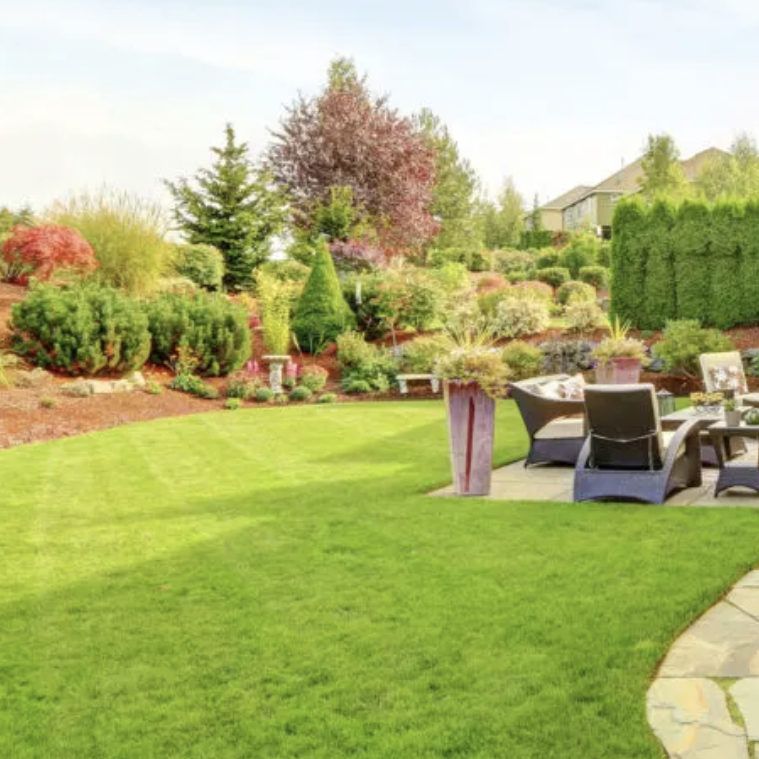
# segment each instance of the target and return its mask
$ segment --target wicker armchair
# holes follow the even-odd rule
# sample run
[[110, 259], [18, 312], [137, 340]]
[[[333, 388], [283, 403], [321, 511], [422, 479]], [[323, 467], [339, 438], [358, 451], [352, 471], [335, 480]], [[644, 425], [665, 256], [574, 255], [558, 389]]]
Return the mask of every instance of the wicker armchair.
[[560, 399], [546, 394], [540, 389], [547, 385], [570, 380], [569, 375], [553, 375], [516, 382], [510, 385], [511, 393], [520, 412], [530, 440], [530, 448], [524, 466], [539, 463], [554, 463], [574, 465], [585, 440], [584, 405], [583, 400], [572, 400]]
[[661, 504], [674, 490], [701, 485], [701, 460], [698, 419], [683, 423], [675, 432], [662, 432], [654, 386], [650, 384], [631, 385], [601, 385], [588, 387], [584, 393], [589, 435], [580, 455], [575, 470], [574, 501], [602, 499], [633, 500]]

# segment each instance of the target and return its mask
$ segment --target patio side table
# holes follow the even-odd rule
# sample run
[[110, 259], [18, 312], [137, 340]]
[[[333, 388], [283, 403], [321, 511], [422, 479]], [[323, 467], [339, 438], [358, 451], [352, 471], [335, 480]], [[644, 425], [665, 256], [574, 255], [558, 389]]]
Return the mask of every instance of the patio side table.
[[[662, 417], [661, 421], [663, 430], [674, 430], [684, 423], [693, 419], [698, 420], [701, 440], [702, 464], [706, 466], [719, 466], [719, 459], [714, 447], [712, 438], [708, 434], [709, 429], [714, 425], [724, 421], [724, 415], [722, 411], [711, 413], [700, 412], [692, 407], [688, 407]], [[739, 436], [738, 439], [732, 441], [727, 439], [724, 454], [727, 458], [732, 458], [745, 452], [747, 448]]]
[[759, 492], [759, 459], [754, 463], [729, 463], [726, 453], [729, 449], [730, 438], [751, 438], [759, 440], [759, 425], [746, 425], [728, 426], [724, 421], [711, 425], [708, 430], [717, 458], [719, 469], [718, 479], [715, 488], [715, 497], [728, 487], [743, 486]]

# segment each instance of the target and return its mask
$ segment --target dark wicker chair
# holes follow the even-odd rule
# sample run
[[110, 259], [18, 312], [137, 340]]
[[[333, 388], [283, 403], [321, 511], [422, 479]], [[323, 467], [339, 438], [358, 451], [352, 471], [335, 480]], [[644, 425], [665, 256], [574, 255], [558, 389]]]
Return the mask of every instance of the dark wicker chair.
[[599, 499], [632, 500], [661, 504], [676, 489], [700, 486], [702, 480], [698, 419], [684, 423], [675, 432], [662, 432], [654, 386], [649, 384], [632, 385], [599, 385], [586, 388], [585, 401], [589, 433], [575, 469], [574, 501]]
[[582, 400], [565, 400], [547, 396], [541, 393], [540, 387], [547, 384], [569, 380], [569, 375], [554, 375], [516, 382], [510, 385], [511, 394], [520, 412], [530, 439], [530, 449], [524, 465], [540, 463], [575, 464], [585, 439], [584, 404]]

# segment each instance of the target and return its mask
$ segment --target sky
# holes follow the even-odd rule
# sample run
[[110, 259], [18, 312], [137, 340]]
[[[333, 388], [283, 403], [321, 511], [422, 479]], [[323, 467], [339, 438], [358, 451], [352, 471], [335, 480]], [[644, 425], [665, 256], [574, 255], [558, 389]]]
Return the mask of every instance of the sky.
[[759, 3], [751, 0], [355, 0], [0, 0], [0, 206], [30, 204], [39, 211], [57, 198], [105, 184], [169, 203], [161, 179], [190, 175], [210, 161], [209, 147], [222, 142], [224, 124], [231, 121], [255, 157], [265, 148], [286, 107], [298, 94], [313, 95], [323, 86], [329, 61], [337, 56], [352, 57], [374, 91], [389, 95], [391, 104], [408, 116], [427, 106], [444, 121], [492, 196], [509, 174], [530, 203], [536, 192], [542, 203], [578, 184], [595, 184], [640, 155], [648, 133], [668, 132], [675, 137], [684, 158], [713, 145], [726, 149], [739, 131], [757, 132], [759, 116], [755, 79], [759, 66]]

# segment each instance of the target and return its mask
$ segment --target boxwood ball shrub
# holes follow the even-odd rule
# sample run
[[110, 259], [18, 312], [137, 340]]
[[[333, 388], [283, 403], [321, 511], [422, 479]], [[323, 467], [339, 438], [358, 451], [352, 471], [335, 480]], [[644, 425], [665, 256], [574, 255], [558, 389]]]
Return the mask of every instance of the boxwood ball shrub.
[[511, 338], [541, 333], [548, 328], [550, 320], [549, 308], [546, 302], [542, 300], [528, 300], [524, 301], [508, 298], [498, 304], [493, 322], [493, 326], [497, 334], [502, 337]]
[[313, 392], [317, 392], [325, 387], [328, 377], [328, 371], [321, 367], [316, 365], [309, 365], [302, 368], [299, 375], [299, 379], [302, 386]]
[[337, 395], [333, 393], [326, 393], [318, 397], [317, 403], [322, 404], [329, 404], [337, 402]]
[[604, 312], [595, 301], [572, 300], [566, 308], [564, 315], [570, 332], [585, 333], [594, 331], [599, 328], [603, 327], [606, 323], [606, 316]]
[[326, 243], [322, 240], [317, 248], [312, 269], [295, 310], [292, 326], [293, 331], [301, 348], [312, 353], [319, 347], [334, 341], [338, 336], [355, 325], [355, 320], [351, 311], [343, 296], [332, 258]]
[[289, 394], [290, 401], [306, 401], [311, 399], [314, 393], [308, 388], [304, 386], [300, 386], [292, 389]]
[[559, 287], [566, 282], [570, 280], [570, 273], [568, 269], [563, 267], [549, 267], [540, 269], [537, 271], [536, 276], [538, 280], [555, 288]]
[[546, 248], [536, 251], [535, 256], [535, 269], [555, 268], [561, 265], [562, 257], [561, 251], [551, 248]]
[[139, 303], [121, 291], [91, 283], [82, 283], [65, 289], [47, 285], [34, 286], [25, 300], [13, 306], [11, 321], [15, 351], [37, 366], [56, 369], [74, 375], [92, 375], [105, 370], [124, 372], [139, 369], [149, 357], [151, 341], [147, 318]]
[[559, 286], [556, 296], [559, 303], [565, 305], [575, 301], [595, 302], [596, 298], [596, 290], [592, 286], [580, 281], [571, 280]]
[[217, 294], [200, 292], [194, 295], [165, 294], [149, 302], [146, 307], [151, 335], [153, 339], [152, 358], [155, 363], [170, 365], [180, 346], [184, 346], [192, 350], [198, 361], [198, 370], [201, 374], [215, 376], [226, 375], [240, 368], [250, 356], [252, 338], [245, 309]]
[[263, 387], [256, 390], [254, 396], [254, 401], [261, 403], [266, 403], [270, 401], [274, 398], [274, 392], [269, 388]]
[[200, 287], [210, 290], [220, 290], [224, 273], [224, 259], [222, 253], [213, 246], [205, 244], [176, 245], [176, 256], [175, 269], [177, 274], [190, 280]]
[[580, 281], [584, 282], [599, 290], [603, 290], [608, 288], [610, 280], [610, 270], [603, 266], [596, 265], [583, 267], [579, 270], [579, 277]]
[[542, 350], [538, 347], [522, 341], [516, 340], [508, 344], [502, 351], [502, 358], [512, 371], [512, 380], [517, 381], [541, 375], [544, 361]]

